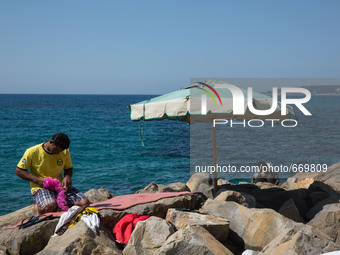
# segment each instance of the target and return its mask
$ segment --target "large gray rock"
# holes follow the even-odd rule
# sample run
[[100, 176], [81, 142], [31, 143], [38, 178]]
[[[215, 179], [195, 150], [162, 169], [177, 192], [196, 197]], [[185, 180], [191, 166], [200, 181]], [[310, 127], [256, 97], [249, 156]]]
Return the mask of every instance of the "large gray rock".
[[201, 184], [205, 184], [209, 186], [212, 185], [212, 180], [209, 174], [210, 173], [194, 173], [186, 184], [189, 188], [191, 192], [197, 192], [199, 187]]
[[261, 250], [284, 230], [287, 224], [294, 226], [295, 222], [270, 209], [260, 209], [248, 208], [233, 202], [225, 202], [208, 199], [200, 210], [203, 213], [225, 218], [230, 221], [230, 230], [229, 235], [231, 239], [248, 249], [257, 250]]
[[284, 216], [295, 221], [296, 222], [300, 222], [304, 223], [304, 219], [300, 216], [299, 212], [293, 200], [291, 199], [289, 199], [282, 205], [278, 212]]
[[232, 252], [215, 239], [207, 230], [200, 226], [192, 226], [188, 225], [188, 226], [178, 231], [167, 239], [163, 245], [153, 254], [156, 255], [174, 255], [172, 254], [181, 255], [197, 254], [214, 255], [232, 255]]
[[326, 172], [322, 172], [316, 175], [315, 177], [315, 181], [320, 182], [326, 185], [336, 192], [339, 193], [340, 193], [340, 162], [335, 164], [334, 164], [328, 168]]
[[157, 201], [143, 204], [136, 205], [127, 209], [121, 211], [108, 209], [100, 210], [99, 214], [101, 219], [102, 224], [108, 228], [108, 229], [112, 229], [117, 221], [117, 218], [122, 218], [125, 214], [130, 213], [135, 213], [139, 215], [145, 215], [156, 216], [164, 219], [169, 208], [178, 208], [195, 209], [199, 209], [206, 199], [204, 195], [195, 193], [197, 194], [187, 194], [179, 196], [161, 199]]
[[122, 254], [121, 250], [117, 248], [112, 236], [111, 236], [106, 232], [102, 229], [99, 229], [99, 234], [97, 235], [82, 221], [81, 221], [66, 231], [63, 235], [59, 236], [51, 237], [46, 247], [42, 251], [37, 254], [42, 255], [71, 255], [79, 254], [83, 255], [118, 254]]
[[91, 189], [85, 193], [84, 194], [90, 202], [91, 203], [95, 203], [104, 201], [109, 199], [115, 196], [113, 195], [115, 194], [111, 193], [102, 187], [98, 189]]
[[157, 184], [155, 183], [151, 183], [148, 185], [143, 189], [139, 190], [136, 192], [134, 193], [148, 193], [167, 192], [178, 192], [189, 191], [190, 193], [190, 189], [186, 186], [186, 184], [179, 182], [175, 182], [177, 183], [172, 183], [168, 185]]
[[23, 229], [16, 228], [12, 229], [5, 229], [0, 232], [0, 245], [4, 246], [8, 251], [10, 255], [22, 254], [26, 255], [35, 254], [43, 249], [47, 244], [49, 240], [51, 235], [53, 235], [56, 226], [58, 222], [58, 219], [54, 219], [41, 222]]
[[335, 245], [331, 238], [318, 230], [310, 226], [299, 224], [293, 227], [285, 229], [260, 252], [261, 255], [285, 254], [286, 255], [317, 254], [321, 254], [327, 252], [339, 250], [339, 246]]
[[224, 190], [220, 190], [217, 194], [218, 194], [216, 198], [214, 199], [217, 201], [233, 201], [237, 203], [247, 207], [250, 208], [256, 207], [256, 199], [251, 195], [245, 193], [241, 193], [236, 191], [227, 190], [227, 191]]
[[127, 245], [123, 251], [123, 254], [130, 255], [152, 255], [157, 249], [161, 247], [168, 237], [175, 233], [174, 229], [163, 219], [153, 216], [146, 220], [138, 222], [135, 228], [132, 233], [129, 241]]
[[0, 231], [8, 227], [10, 227], [16, 225], [16, 224], [21, 222], [24, 219], [29, 218], [34, 215], [34, 205], [30, 205], [14, 212], [10, 213], [6, 215], [0, 216]]
[[210, 215], [206, 215], [194, 212], [178, 210], [176, 209], [169, 209], [166, 217], [166, 221], [171, 223], [178, 230], [184, 228], [188, 225], [202, 226], [204, 228], [218, 240], [222, 242], [226, 240], [228, 236], [229, 226], [229, 222], [227, 219], [214, 216]]
[[336, 204], [332, 204], [326, 205], [324, 206], [322, 211], [320, 211], [309, 223], [308, 221], [308, 225], [312, 226], [331, 237], [336, 244], [340, 246], [340, 204], [338, 203]]

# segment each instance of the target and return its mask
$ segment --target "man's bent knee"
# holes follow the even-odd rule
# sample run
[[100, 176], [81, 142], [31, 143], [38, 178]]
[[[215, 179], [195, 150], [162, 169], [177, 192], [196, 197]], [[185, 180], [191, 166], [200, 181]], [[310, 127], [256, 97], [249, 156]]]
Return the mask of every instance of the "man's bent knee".
[[74, 205], [81, 206], [85, 206], [86, 204], [86, 206], [90, 205], [90, 203], [88, 199], [84, 199], [76, 202], [74, 202]]
[[38, 207], [38, 213], [40, 214], [49, 213], [47, 212], [52, 212], [56, 211], [56, 210], [58, 206], [56, 202], [57, 201], [46, 201], [42, 207]]

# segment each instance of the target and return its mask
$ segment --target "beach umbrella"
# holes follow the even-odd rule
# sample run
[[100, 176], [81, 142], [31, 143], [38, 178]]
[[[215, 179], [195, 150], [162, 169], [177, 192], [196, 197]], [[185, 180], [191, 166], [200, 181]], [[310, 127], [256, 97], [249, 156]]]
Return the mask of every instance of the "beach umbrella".
[[[178, 120], [193, 124], [196, 122], [211, 122], [213, 126], [213, 165], [217, 166], [216, 126], [217, 120], [224, 121], [236, 119], [239, 120], [283, 120], [295, 114], [293, 108], [289, 106], [285, 106], [285, 111], [282, 115], [281, 103], [277, 100], [277, 91], [273, 90], [273, 96], [271, 97], [248, 90], [241, 89], [234, 85], [225, 83], [223, 81], [210, 80], [202, 82], [197, 82], [186, 88], [182, 89], [137, 103], [129, 105], [131, 121], [145, 121], [167, 119]], [[214, 175], [214, 191], [217, 192], [217, 173], [215, 170]], [[259, 115], [260, 111], [267, 115]]]

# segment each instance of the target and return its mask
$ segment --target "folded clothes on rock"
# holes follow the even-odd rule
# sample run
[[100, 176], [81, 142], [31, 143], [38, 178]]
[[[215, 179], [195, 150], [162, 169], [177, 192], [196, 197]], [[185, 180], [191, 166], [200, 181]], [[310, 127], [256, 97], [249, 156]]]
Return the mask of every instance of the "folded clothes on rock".
[[147, 215], [141, 216], [137, 214], [129, 214], [125, 216], [114, 226], [113, 233], [115, 237], [117, 242], [124, 244], [127, 244], [129, 241], [132, 233], [134, 229], [139, 221], [143, 221], [151, 217]]
[[100, 221], [98, 215], [97, 216], [98, 211], [96, 208], [84, 206], [78, 207], [80, 206], [74, 206], [70, 208], [69, 209], [69, 210], [61, 215], [60, 219], [56, 227], [54, 236], [58, 235], [62, 235], [67, 229], [73, 226], [79, 222], [81, 220], [83, 220], [94, 233], [97, 233], [97, 228], [99, 227]]

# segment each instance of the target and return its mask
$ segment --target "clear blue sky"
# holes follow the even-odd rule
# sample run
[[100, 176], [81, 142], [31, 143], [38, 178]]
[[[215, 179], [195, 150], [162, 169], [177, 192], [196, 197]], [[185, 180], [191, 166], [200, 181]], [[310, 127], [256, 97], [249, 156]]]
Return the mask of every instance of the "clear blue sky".
[[146, 0], [140, 1], [118, 1], [112, 0], [90, 1], [70, 0], [49, 1], [43, 0], [29, 1], [25, 0], [19, 1], [1, 0], [0, 8], [0, 93], [140, 94], [160, 94], [172, 91], [188, 85], [191, 78], [204, 77], [270, 77], [340, 77], [340, 0], [272, 1], [229, 1], [225, 0], [205, 1], [176, 0], [172, 1]]

